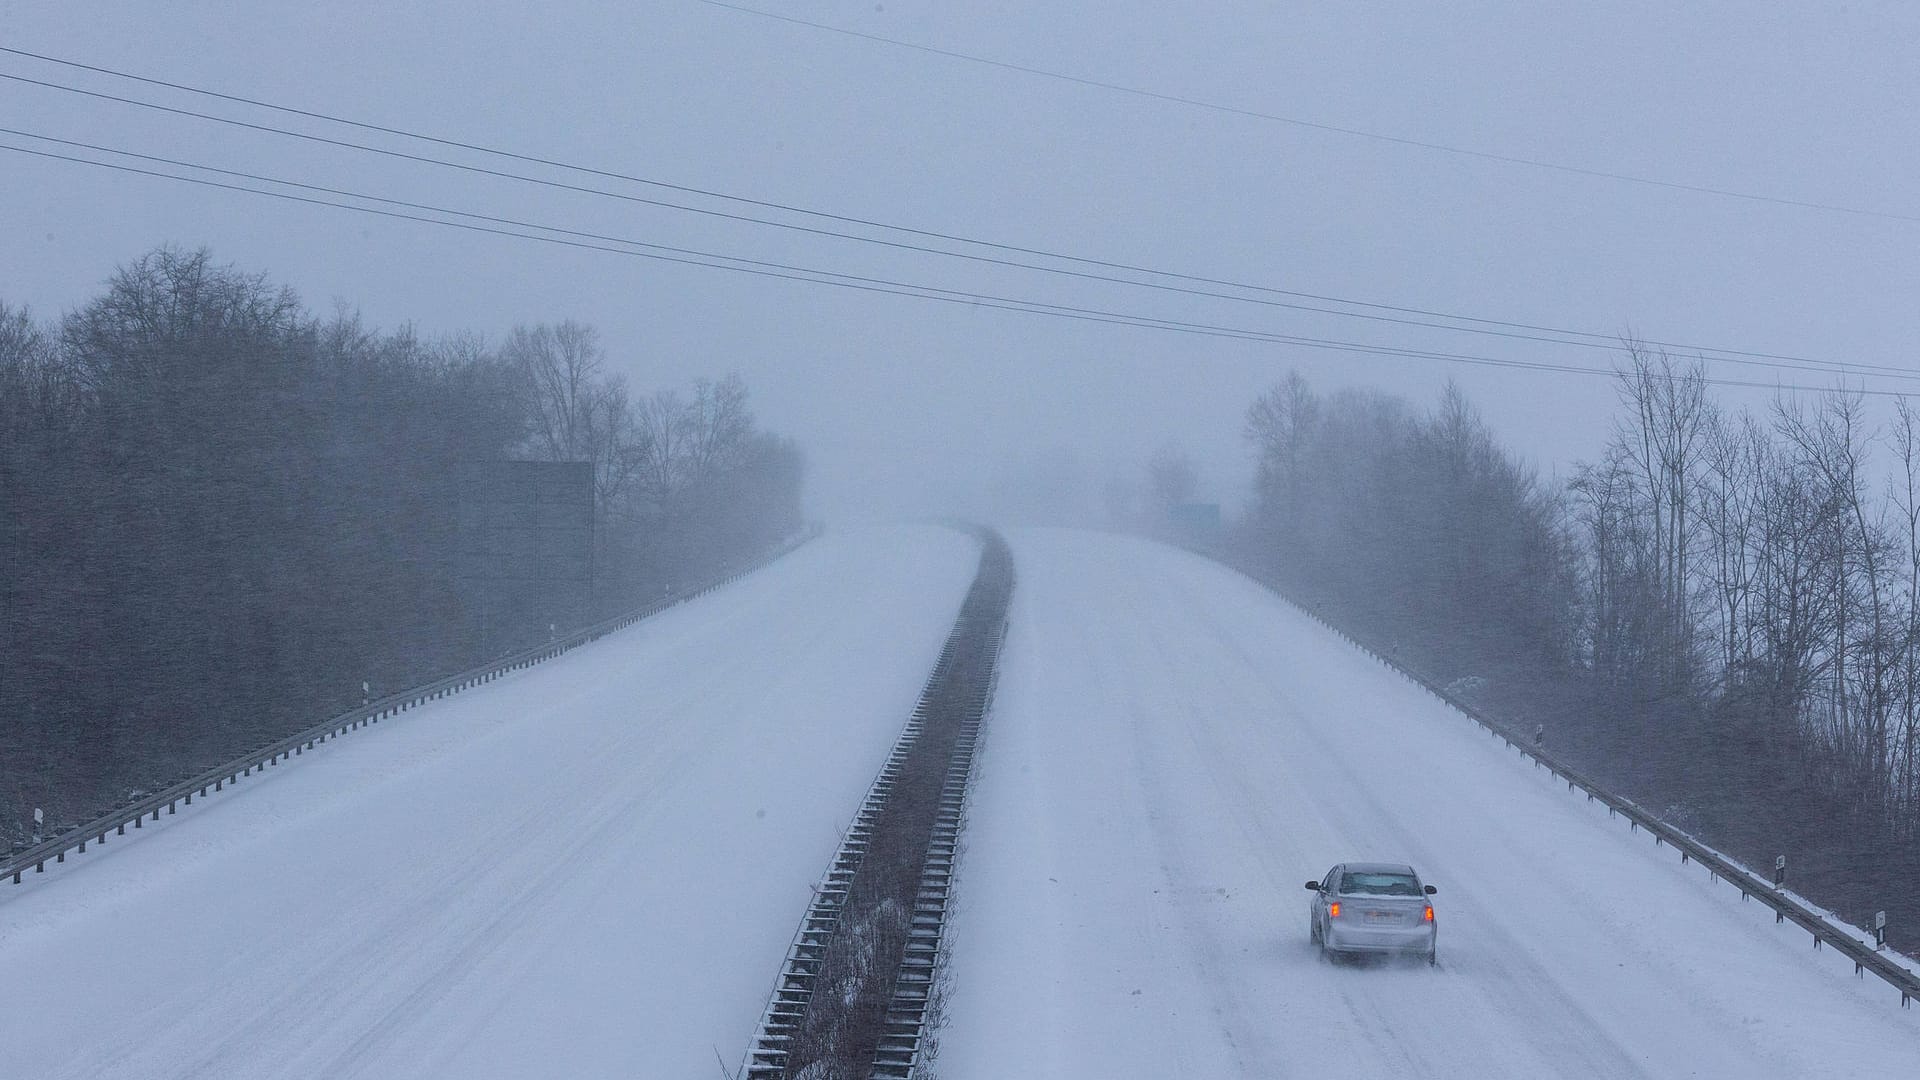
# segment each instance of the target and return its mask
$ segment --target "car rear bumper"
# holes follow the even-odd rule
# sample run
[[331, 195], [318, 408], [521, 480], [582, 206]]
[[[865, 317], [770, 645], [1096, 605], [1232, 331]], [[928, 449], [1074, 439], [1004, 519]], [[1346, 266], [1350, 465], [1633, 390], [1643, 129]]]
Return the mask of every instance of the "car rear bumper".
[[1330, 949], [1342, 952], [1427, 952], [1433, 948], [1437, 937], [1437, 930], [1434, 924], [1428, 923], [1412, 926], [1372, 927], [1350, 922], [1328, 920], [1325, 936], [1326, 946]]

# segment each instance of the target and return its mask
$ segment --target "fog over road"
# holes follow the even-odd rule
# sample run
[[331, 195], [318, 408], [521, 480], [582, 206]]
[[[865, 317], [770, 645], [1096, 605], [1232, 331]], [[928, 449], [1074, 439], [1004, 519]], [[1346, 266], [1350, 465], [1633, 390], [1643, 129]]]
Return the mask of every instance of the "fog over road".
[[[1064, 531], [1011, 532], [1019, 578], [996, 700], [981, 753], [956, 894], [951, 1022], [942, 1036], [941, 1076], [954, 1080], [1006, 1077], [1312, 1076], [1389, 1077], [1886, 1077], [1909, 1074], [1920, 1057], [1920, 1020], [1878, 979], [1855, 980], [1850, 963], [1771, 914], [1578, 796], [1472, 723], [1242, 577], [1184, 552], [1131, 539]], [[1328, 965], [1307, 941], [1308, 879], [1351, 859], [1411, 861], [1438, 890], [1439, 966]]]

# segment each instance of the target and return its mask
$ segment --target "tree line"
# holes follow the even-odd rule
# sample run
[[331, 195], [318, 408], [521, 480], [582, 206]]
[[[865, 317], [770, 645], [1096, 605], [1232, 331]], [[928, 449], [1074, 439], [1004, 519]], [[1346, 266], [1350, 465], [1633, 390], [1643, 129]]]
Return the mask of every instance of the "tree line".
[[1795, 884], [1857, 922], [1886, 907], [1898, 941], [1920, 941], [1910, 885], [1920, 873], [1920, 497], [1920, 414], [1902, 398], [1877, 417], [1857, 392], [1782, 395], [1762, 412], [1724, 408], [1710, 396], [1702, 366], [1635, 346], [1617, 382], [1620, 406], [1606, 448], [1563, 483], [1544, 481], [1499, 443], [1456, 387], [1424, 414], [1391, 396], [1362, 390], [1318, 395], [1295, 373], [1253, 403], [1244, 428], [1257, 462], [1252, 504], [1233, 539], [1302, 597], [1396, 652], [1401, 660], [1541, 737], [1610, 784], [1755, 866], [1786, 853]]
[[[496, 345], [466, 332], [425, 339], [410, 327], [382, 332], [347, 310], [316, 316], [289, 290], [193, 251], [160, 248], [117, 268], [100, 295], [49, 323], [0, 302], [0, 842], [26, 837], [31, 806], [64, 823], [190, 773], [352, 704], [545, 639], [555, 627], [623, 609], [744, 558], [800, 526], [803, 459], [793, 442], [758, 428], [737, 375], [639, 396], [613, 371], [594, 328], [573, 322], [517, 328]], [[591, 478], [591, 532], [579, 532], [588, 579], [535, 583], [523, 604], [501, 606], [499, 582], [476, 576], [457, 550], [475, 466], [516, 460], [584, 463]]]

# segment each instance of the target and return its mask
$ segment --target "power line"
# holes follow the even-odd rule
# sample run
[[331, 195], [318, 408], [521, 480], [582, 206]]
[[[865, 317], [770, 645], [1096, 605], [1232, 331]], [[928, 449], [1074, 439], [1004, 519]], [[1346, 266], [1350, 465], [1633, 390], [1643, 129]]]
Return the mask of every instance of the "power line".
[[718, 0], [698, 0], [708, 6], [928, 54], [1139, 97], [1319, 131], [1424, 150], [1587, 177], [1748, 201], [1907, 222], [1920, 222], [1918, 215], [1791, 198], [1589, 168], [1550, 160], [1498, 153], [1288, 116], [1080, 76], [902, 40]]
[[[1532, 362], [1319, 339], [1068, 306], [843, 273], [713, 253], [451, 209], [196, 164], [4, 129], [12, 134], [269, 183], [464, 218], [580, 238], [569, 241], [247, 187], [2, 144], [1, 149], [163, 179], [412, 221], [698, 266], [735, 270], [800, 281], [853, 287], [932, 299], [947, 299], [968, 304], [1153, 328], [1204, 333], [1211, 335], [1395, 355], [1553, 370], [1579, 370], [1608, 375], [1609, 369], [1583, 369]], [[597, 240], [645, 249], [610, 248], [582, 240]], [[697, 260], [724, 260], [732, 265]]]
[[[873, 284], [900, 285], [904, 283], [766, 261], [741, 258], [653, 242], [466, 211], [230, 169], [0, 126], [0, 133], [123, 157], [296, 189], [524, 229], [533, 229], [582, 239], [619, 244], [676, 255], [723, 260], [770, 269], [841, 278]], [[1001, 297], [989, 298], [1026, 305], [1087, 314], [1119, 314]], [[1286, 343], [1322, 345], [1345, 344], [1329, 339], [1273, 334], [1272, 338]], [[1778, 362], [1739, 361], [1758, 366], [1823, 373], [1823, 369]], [[987, 294], [966, 293], [915, 284], [911, 288], [979, 299]], [[1920, 378], [1920, 374], [1900, 373], [1897, 377]], [[1436, 353], [1431, 356], [1446, 357], [1465, 354]], [[1197, 327], [1208, 324], [1176, 324]], [[1574, 345], [1579, 342], [1553, 342]]]
[[[1617, 376], [1614, 369], [1453, 353], [1299, 336], [1070, 306], [846, 274], [624, 240], [613, 242], [661, 249], [648, 251], [450, 220], [214, 181], [0, 143], [1, 150], [178, 182], [378, 216], [619, 255], [889, 295], [905, 296], [969, 306], [1210, 337], [1296, 346], [1324, 350], [1566, 374]], [[1706, 384], [1785, 391], [1820, 392], [1826, 388], [1706, 377]], [[504, 221], [421, 204], [405, 204], [441, 213]], [[1859, 389], [1852, 392], [1879, 397], [1907, 397], [1895, 391]], [[561, 233], [570, 231], [536, 224], [513, 223], [521, 227]], [[379, 197], [347, 192], [348, 197], [390, 202]], [[290, 183], [266, 178], [267, 183]]]
[[[259, 125], [203, 113], [0, 73], [0, 77], [50, 88], [261, 131], [318, 141], [324, 144], [569, 191], [600, 196], [725, 219], [974, 262], [1182, 294], [1380, 322], [1423, 327], [1456, 332], [1569, 345], [1615, 352], [1623, 350], [1619, 342], [1572, 340], [1551, 336], [1459, 326], [1408, 318], [1391, 317], [1137, 280], [949, 250], [732, 213], [609, 191], [338, 140], [322, 138], [269, 125]], [[111, 148], [10, 129], [11, 133], [112, 153], [126, 153]], [[1809, 360], [1804, 363], [1848, 369], [1873, 367]], [[187, 167], [200, 167], [166, 159], [153, 159]]]
[[[2, 133], [73, 147], [239, 178], [494, 222], [671, 251], [684, 251], [644, 241], [558, 228], [404, 201], [141, 153], [95, 143], [62, 138], [19, 129], [0, 127]], [[1371, 316], [1279, 302], [1251, 300], [1270, 306], [1340, 315], [1396, 324], [1484, 334], [1512, 339], [1621, 352], [1624, 347], [1535, 335], [1469, 329], [1415, 320]], [[1867, 374], [1876, 370], [1883, 372], [1879, 377], [1920, 379], [1920, 372], [1866, 365], [1837, 365], [1833, 370], [1818, 362], [1799, 363], [1730, 357], [1714, 357], [1719, 362], [1819, 373]], [[961, 256], [993, 264], [1062, 273], [1072, 277], [1144, 286], [1180, 294], [1249, 300], [1220, 293], [1158, 285], [977, 256]], [[912, 245], [888, 244], [941, 254], [948, 254]]]
[[[924, 253], [1128, 285], [1374, 321], [1394, 322], [1454, 331], [1622, 351], [1618, 336], [1514, 321], [1492, 319], [1238, 282], [971, 238], [761, 200], [595, 168], [224, 93], [0, 45], [0, 52], [226, 101], [480, 153], [689, 194], [893, 232], [1103, 268], [1259, 293], [1507, 329], [1483, 330], [1197, 290], [1036, 265], [817, 228], [576, 185], [239, 120], [2, 72], [0, 78], [138, 107], [425, 164], [675, 210]], [[1876, 371], [1912, 378], [1916, 373], [1897, 366], [1847, 362], [1670, 341], [1645, 340], [1645, 346], [1691, 352], [1719, 362], [1744, 363], [1736, 357], [1783, 361], [1846, 373]]]

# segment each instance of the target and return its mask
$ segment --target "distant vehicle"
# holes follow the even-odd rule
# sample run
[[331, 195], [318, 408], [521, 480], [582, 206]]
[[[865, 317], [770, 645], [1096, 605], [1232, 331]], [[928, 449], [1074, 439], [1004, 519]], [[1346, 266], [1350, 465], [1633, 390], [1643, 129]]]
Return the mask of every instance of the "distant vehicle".
[[1437, 961], [1437, 924], [1430, 898], [1438, 889], [1422, 883], [1412, 867], [1400, 863], [1351, 863], [1334, 866], [1322, 880], [1306, 882], [1306, 888], [1313, 891], [1310, 938], [1329, 959], [1359, 953], [1423, 954], [1430, 965]]

